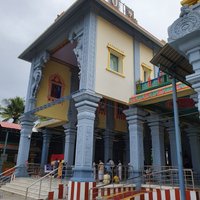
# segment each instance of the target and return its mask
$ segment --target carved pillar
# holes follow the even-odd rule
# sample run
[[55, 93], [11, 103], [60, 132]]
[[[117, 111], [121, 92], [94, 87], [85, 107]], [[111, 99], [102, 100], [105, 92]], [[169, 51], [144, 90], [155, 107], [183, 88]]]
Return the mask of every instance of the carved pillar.
[[169, 38], [168, 40], [173, 47], [175, 49], [186, 57], [189, 61], [193, 68], [194, 73], [190, 73], [192, 74], [186, 76], [186, 80], [190, 83], [198, 95], [198, 109], [200, 113], [200, 78], [199, 80], [200, 74], [200, 22], [200, 8], [198, 5], [197, 7], [193, 6], [194, 7], [183, 6], [181, 9], [181, 13], [179, 18], [169, 27], [168, 32]]
[[126, 166], [130, 161], [130, 145], [129, 138], [129, 134], [128, 133], [123, 137], [125, 146], [124, 151], [124, 160], [123, 162]]
[[106, 128], [104, 134], [104, 163], [106, 163], [108, 159], [113, 159], [113, 146], [114, 132], [113, 134], [114, 126], [114, 103], [112, 101], [108, 100], [107, 99], [106, 110]]
[[199, 158], [200, 152], [200, 133], [198, 129], [198, 127], [190, 126], [185, 130], [187, 133], [187, 135], [189, 140], [191, 153], [192, 161], [193, 170], [199, 174], [200, 176], [200, 156]]
[[79, 69], [80, 69], [79, 76], [80, 80], [80, 84], [79, 89], [83, 89], [90, 90], [94, 91], [94, 86], [95, 86], [94, 82], [95, 76], [95, 64], [96, 52], [95, 54], [96, 46], [96, 29], [97, 23], [96, 16], [93, 12], [89, 12], [84, 18], [84, 19], [74, 26], [69, 34], [69, 38], [72, 42], [76, 41], [78, 45], [74, 48], [74, 52], [76, 56]]
[[165, 166], [165, 157], [164, 140], [164, 126], [162, 120], [158, 115], [159, 114], [151, 114], [147, 119], [149, 124], [150, 130], [151, 128], [152, 144], [152, 153], [153, 165], [154, 167]]
[[70, 123], [69, 123], [65, 125], [63, 125], [63, 126], [65, 130], [64, 129], [65, 135], [65, 146], [64, 155], [64, 159], [67, 163], [69, 165], [73, 165], [74, 163], [74, 157], [75, 147], [76, 133], [76, 129], [70, 126]]
[[171, 165], [175, 167], [179, 166], [178, 165], [177, 158], [176, 141], [175, 128], [174, 122], [173, 120], [169, 120], [166, 124], [168, 133], [169, 134], [170, 150]]
[[[73, 99], [70, 99], [69, 106], [68, 114], [68, 118], [69, 122], [62, 127], [64, 127], [65, 137], [65, 142], [64, 159], [68, 165], [73, 165], [74, 163], [75, 142], [76, 140], [76, 131], [77, 115], [77, 111], [75, 107], [75, 103]], [[72, 70], [71, 73], [71, 85], [70, 92], [72, 93], [78, 90], [79, 85], [78, 76], [78, 72], [74, 70]]]
[[90, 91], [82, 91], [72, 96], [74, 97], [72, 98], [74, 99], [76, 103], [75, 105], [78, 111], [78, 114], [77, 118], [78, 122], [77, 127], [77, 135], [76, 150], [75, 165], [74, 172], [73, 181], [81, 181], [85, 182], [94, 181], [92, 165], [93, 159], [93, 150], [94, 130], [94, 126], [95, 114], [98, 103], [101, 97]]
[[42, 71], [49, 59], [49, 54], [45, 51], [35, 57], [32, 62], [30, 75], [29, 78], [29, 83], [27, 93], [25, 109], [25, 112], [29, 111], [35, 108], [35, 103], [38, 90], [39, 85], [42, 78]]
[[41, 163], [40, 165], [42, 169], [44, 169], [44, 165], [47, 164], [48, 159], [49, 147], [51, 136], [51, 132], [50, 134], [49, 129], [46, 129], [42, 131], [43, 135], [43, 141], [42, 148]]
[[30, 75], [29, 78], [29, 82], [26, 100], [25, 109], [25, 113], [21, 118], [21, 124], [22, 128], [20, 134], [20, 139], [18, 155], [17, 160], [17, 165], [24, 166], [20, 169], [22, 170], [18, 169], [16, 171], [16, 175], [19, 176], [25, 176], [27, 175], [25, 166], [25, 162], [28, 161], [28, 157], [30, 148], [30, 142], [32, 130], [34, 123], [36, 119], [32, 114], [27, 114], [27, 113], [35, 108], [36, 97], [37, 95], [38, 89], [42, 76], [42, 68], [48, 60], [50, 55], [46, 52], [42, 52], [44, 53], [39, 54], [34, 58], [32, 62]]
[[[144, 156], [143, 137], [143, 127], [144, 117], [146, 113], [142, 110], [140, 108], [134, 107], [130, 107], [129, 109], [124, 111], [125, 115], [129, 125], [129, 131], [130, 151], [130, 164], [133, 168], [133, 172], [131, 176], [134, 177], [140, 176], [144, 167]], [[138, 188], [141, 186], [141, 181], [143, 180], [138, 180], [134, 179], [136, 180], [136, 184]]]
[[114, 136], [112, 131], [106, 130], [105, 130], [103, 138], [104, 140], [104, 162], [105, 164], [108, 160], [109, 159], [113, 159], [113, 142]]
[[32, 115], [24, 115], [20, 118], [21, 124], [21, 129], [20, 136], [19, 149], [18, 151], [17, 164], [15, 165], [19, 166], [16, 170], [15, 174], [19, 177], [24, 177], [28, 175], [27, 173], [27, 169], [26, 165], [28, 161], [29, 155], [30, 145], [31, 139], [32, 129], [34, 125], [35, 117]]

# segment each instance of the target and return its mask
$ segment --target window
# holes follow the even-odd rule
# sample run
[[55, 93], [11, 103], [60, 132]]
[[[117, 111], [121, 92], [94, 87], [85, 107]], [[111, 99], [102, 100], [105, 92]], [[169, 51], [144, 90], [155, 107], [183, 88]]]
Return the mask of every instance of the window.
[[142, 72], [142, 77], [141, 77], [143, 82], [145, 82], [149, 80], [149, 77], [151, 80], [152, 76], [151, 78], [152, 74], [152, 70], [151, 66], [145, 65], [147, 64], [142, 63], [142, 70], [143, 74]]
[[114, 55], [111, 53], [110, 56], [110, 69], [115, 71], [118, 72], [119, 70], [119, 68], [118, 57]]
[[123, 72], [123, 66], [124, 52], [118, 49], [112, 45], [110, 44], [109, 43], [107, 47], [108, 49], [108, 65], [106, 69], [109, 71], [124, 77]]
[[53, 100], [61, 98], [63, 96], [64, 88], [64, 82], [63, 82], [61, 77], [57, 74], [52, 75], [49, 79], [49, 85], [48, 100]]

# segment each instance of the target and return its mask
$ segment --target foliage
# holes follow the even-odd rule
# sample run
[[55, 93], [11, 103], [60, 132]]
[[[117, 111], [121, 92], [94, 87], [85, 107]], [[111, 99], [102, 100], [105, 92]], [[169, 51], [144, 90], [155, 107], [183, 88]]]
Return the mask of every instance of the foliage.
[[19, 97], [14, 97], [16, 98], [3, 99], [2, 101], [2, 105], [0, 105], [0, 115], [3, 119], [3, 121], [7, 121], [11, 119], [14, 120], [11, 122], [15, 123], [19, 123], [19, 117], [23, 114], [25, 106], [25, 102], [23, 98]]

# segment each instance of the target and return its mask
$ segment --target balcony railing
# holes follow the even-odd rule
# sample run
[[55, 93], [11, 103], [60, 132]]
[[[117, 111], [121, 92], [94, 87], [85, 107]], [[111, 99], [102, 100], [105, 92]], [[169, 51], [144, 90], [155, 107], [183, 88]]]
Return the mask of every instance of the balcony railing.
[[148, 91], [158, 88], [171, 84], [171, 78], [170, 80], [169, 75], [165, 74], [165, 75], [160, 76], [154, 79], [152, 79], [148, 81], [140, 83], [136, 83], [136, 94], [138, 94]]

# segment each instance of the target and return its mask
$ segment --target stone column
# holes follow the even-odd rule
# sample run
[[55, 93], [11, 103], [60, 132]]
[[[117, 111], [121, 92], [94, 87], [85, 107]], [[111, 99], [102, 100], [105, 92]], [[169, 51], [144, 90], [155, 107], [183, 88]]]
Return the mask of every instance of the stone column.
[[35, 118], [33, 114], [30, 114], [30, 110], [31, 112], [35, 107], [36, 100], [37, 96], [37, 94], [42, 76], [42, 70], [44, 66], [45, 68], [45, 64], [49, 59], [49, 54], [45, 51], [43, 52], [37, 54], [37, 55], [32, 61], [31, 69], [29, 79], [29, 83], [26, 97], [25, 112], [23, 116], [22, 116], [20, 120], [21, 124], [21, 127], [19, 147], [17, 161], [17, 165], [21, 168], [17, 168], [15, 172], [16, 176], [27, 176], [26, 166], [26, 162], [28, 161], [30, 147], [30, 143], [32, 131], [32, 129], [34, 125], [34, 121], [36, 121], [36, 116]]
[[199, 174], [200, 176], [200, 155], [199, 157], [200, 153], [200, 133], [198, 129], [198, 127], [190, 126], [185, 130], [187, 133], [187, 135], [189, 139], [191, 153], [192, 161], [193, 170]]
[[21, 127], [20, 138], [18, 154], [17, 160], [17, 164], [16, 164], [18, 167], [15, 172], [15, 175], [19, 177], [24, 177], [28, 175], [27, 172], [27, 164], [29, 156], [30, 145], [31, 139], [32, 129], [34, 125], [35, 117], [32, 115], [23, 115], [20, 119], [21, 123]]
[[44, 169], [44, 165], [46, 165], [48, 160], [49, 147], [51, 135], [51, 132], [50, 134], [48, 129], [46, 129], [42, 131], [43, 133], [43, 137], [42, 152], [41, 159], [41, 163], [40, 165], [42, 169]]
[[113, 141], [114, 137], [113, 132], [109, 130], [105, 130], [103, 138], [104, 138], [104, 163], [106, 163], [108, 159], [113, 159]]
[[[65, 142], [64, 159], [68, 165], [73, 165], [74, 163], [75, 142], [76, 140], [76, 131], [77, 115], [77, 111], [75, 107], [75, 103], [73, 99], [70, 99], [69, 105], [68, 116], [68, 120], [69, 122], [62, 127], [64, 127], [65, 137]], [[78, 71], [76, 70], [72, 70], [71, 73], [71, 85], [70, 92], [72, 93], [78, 90], [79, 85], [78, 76]]]
[[198, 95], [198, 109], [200, 113], [200, 78], [199, 80], [200, 74], [200, 27], [199, 23], [200, 19], [199, 10], [200, 12], [200, 7], [198, 6], [190, 6], [192, 7], [183, 6], [181, 9], [181, 13], [179, 18], [168, 28], [168, 33], [169, 37], [168, 40], [170, 45], [176, 50], [186, 57], [189, 61], [192, 66], [193, 70], [193, 72], [190, 71], [189, 75], [186, 76], [186, 80], [190, 83]]
[[164, 126], [162, 120], [158, 115], [153, 113], [152, 115], [147, 118], [149, 123], [149, 126], [151, 130], [152, 142], [152, 152], [153, 164], [154, 168], [157, 168], [158, 166], [158, 170], [160, 170], [160, 166], [165, 166], [165, 157], [164, 140]]
[[113, 146], [114, 132], [113, 134], [114, 126], [114, 103], [112, 101], [108, 100], [107, 99], [106, 112], [106, 127], [104, 135], [104, 163], [106, 163], [108, 159], [113, 159]]
[[130, 161], [130, 146], [129, 137], [128, 133], [123, 137], [125, 145], [124, 152], [124, 160], [123, 164], [125, 165], [129, 165], [128, 164]]
[[169, 120], [166, 124], [168, 133], [169, 134], [170, 150], [171, 165], [175, 167], [178, 167], [177, 157], [176, 142], [175, 127], [174, 122], [173, 120]]
[[74, 181], [78, 181], [87, 182], [94, 181], [92, 165], [93, 159], [93, 151], [94, 129], [94, 124], [96, 108], [97, 108], [99, 100], [100, 100], [101, 96], [97, 95], [93, 92], [89, 91], [80, 91], [80, 92], [73, 95], [73, 99], [74, 99], [76, 103], [75, 105], [78, 111], [77, 121], [78, 119], [77, 132], [76, 152], [75, 163], [74, 174], [72, 180]]
[[[144, 156], [143, 137], [143, 128], [144, 118], [146, 113], [144, 111], [137, 107], [130, 107], [129, 109], [124, 111], [127, 120], [129, 125], [129, 132], [130, 152], [130, 164], [133, 168], [133, 172], [130, 178], [140, 176], [144, 167]], [[137, 187], [138, 189], [141, 185], [141, 179], [139, 180], [134, 179], [134, 181], [136, 181]]]
[[64, 129], [65, 135], [65, 146], [64, 155], [64, 159], [67, 163], [69, 165], [73, 165], [74, 163], [74, 157], [75, 147], [76, 133], [76, 129], [70, 126], [70, 123], [69, 123], [65, 125], [63, 125], [63, 126], [65, 130]]
[[[192, 74], [187, 76], [186, 75], [186, 79], [192, 86], [197, 93], [198, 101], [197, 106], [198, 104], [198, 110], [200, 114], [200, 78], [199, 80], [200, 74], [200, 43], [199, 46], [195, 48], [191, 49], [188, 52], [187, 50], [187, 55], [189, 59], [189, 62], [192, 64], [194, 72], [196, 72]], [[199, 39], [200, 41], [200, 36]]]

